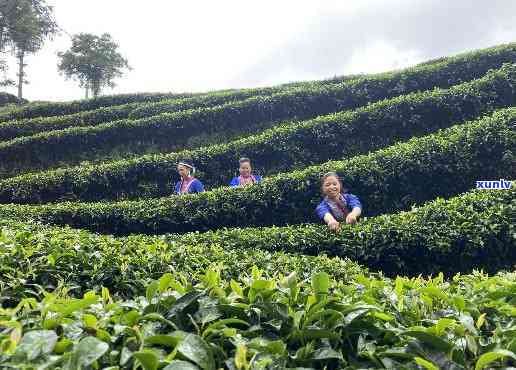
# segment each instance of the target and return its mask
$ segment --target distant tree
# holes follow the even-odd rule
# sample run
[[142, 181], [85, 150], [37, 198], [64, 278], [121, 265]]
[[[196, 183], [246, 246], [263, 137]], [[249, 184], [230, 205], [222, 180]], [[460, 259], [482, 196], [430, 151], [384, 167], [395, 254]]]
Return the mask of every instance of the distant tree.
[[88, 98], [88, 92], [91, 88], [94, 97], [97, 97], [104, 86], [115, 87], [114, 79], [123, 76], [123, 69], [130, 69], [128, 62], [118, 51], [118, 45], [109, 34], [105, 33], [101, 37], [91, 34], [81, 33], [72, 37], [72, 46], [68, 51], [58, 53], [60, 60], [58, 67], [59, 71], [64, 74], [66, 78], [73, 78], [79, 81], [79, 85], [86, 90], [85, 98]]
[[6, 59], [6, 56], [8, 52], [8, 48], [12, 45], [12, 41], [10, 37], [10, 22], [12, 18], [13, 11], [15, 7], [15, 1], [6, 0], [2, 0], [0, 3], [0, 86], [5, 86], [14, 85], [14, 81], [7, 78], [6, 75], [8, 67]]
[[0, 52], [9, 46], [17, 58], [18, 66], [18, 98], [23, 99], [23, 84], [26, 83], [24, 67], [26, 67], [25, 58], [26, 55], [35, 53], [41, 49], [46, 39], [50, 38], [58, 32], [58, 27], [53, 15], [53, 8], [47, 5], [44, 0], [0, 0]]

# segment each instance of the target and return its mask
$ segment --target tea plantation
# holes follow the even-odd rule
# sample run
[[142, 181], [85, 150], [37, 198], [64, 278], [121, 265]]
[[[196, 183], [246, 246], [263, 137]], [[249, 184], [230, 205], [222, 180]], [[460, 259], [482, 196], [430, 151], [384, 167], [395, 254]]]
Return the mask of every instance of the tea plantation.
[[[440, 59], [398, 71], [268, 87], [193, 94], [129, 94], [63, 103], [29, 103], [0, 109], [0, 369], [142, 369], [146, 370], [357, 369], [516, 369], [516, 189], [516, 47], [513, 43]], [[364, 206], [362, 218], [356, 225], [344, 225], [337, 234], [316, 218], [314, 210], [321, 199], [320, 177], [335, 170]], [[192, 160], [207, 192], [175, 196], [173, 186], [178, 179], [176, 167], [180, 160]], [[252, 158], [254, 171], [264, 176], [264, 182], [234, 189], [226, 186], [243, 156]], [[478, 181], [502, 180], [511, 185], [508, 189], [476, 189]]]

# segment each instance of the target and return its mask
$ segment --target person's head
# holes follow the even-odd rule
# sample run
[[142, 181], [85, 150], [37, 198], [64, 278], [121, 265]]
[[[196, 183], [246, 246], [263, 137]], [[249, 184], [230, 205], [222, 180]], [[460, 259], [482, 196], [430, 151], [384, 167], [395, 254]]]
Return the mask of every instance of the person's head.
[[340, 178], [336, 172], [328, 172], [322, 176], [321, 181], [321, 192], [326, 196], [333, 198], [337, 197], [343, 190], [342, 182]]
[[250, 176], [252, 171], [251, 162], [249, 158], [244, 158], [246, 157], [239, 159], [239, 172], [241, 176], [246, 177]]
[[191, 162], [187, 161], [182, 161], [177, 164], [177, 170], [179, 174], [182, 178], [185, 178], [190, 176], [194, 174], [195, 170], [195, 168]]

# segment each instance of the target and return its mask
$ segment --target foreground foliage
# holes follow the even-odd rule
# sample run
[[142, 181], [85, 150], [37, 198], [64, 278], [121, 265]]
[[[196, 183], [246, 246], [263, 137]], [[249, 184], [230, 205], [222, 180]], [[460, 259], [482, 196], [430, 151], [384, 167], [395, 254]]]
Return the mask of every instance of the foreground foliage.
[[505, 368], [516, 365], [515, 308], [516, 274], [506, 273], [490, 277], [479, 272], [445, 281], [441, 275], [431, 279], [398, 277], [394, 280], [358, 274], [346, 282], [333, 280], [327, 273], [314, 274], [310, 280], [300, 279], [295, 273], [268, 277], [254, 267], [249, 275], [244, 273], [236, 280], [223, 280], [216, 269], [207, 270], [200, 282], [194, 285], [179, 274], [166, 274], [147, 286], [145, 295], [122, 301], [112, 299], [107, 288], [99, 294], [88, 292], [81, 299], [70, 298], [66, 288], [44, 293], [43, 299], [25, 298], [13, 309], [0, 309], [0, 362], [3, 368], [47, 368], [52, 366], [72, 370], [90, 368], [165, 370], [183, 369], [335, 369], [391, 368], [402, 369], [464, 369]]

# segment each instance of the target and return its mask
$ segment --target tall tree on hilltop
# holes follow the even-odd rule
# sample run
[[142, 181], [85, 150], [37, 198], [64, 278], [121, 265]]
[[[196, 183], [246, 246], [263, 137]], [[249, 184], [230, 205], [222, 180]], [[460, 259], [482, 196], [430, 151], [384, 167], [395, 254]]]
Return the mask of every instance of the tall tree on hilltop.
[[[8, 16], [11, 12], [11, 8], [15, 2], [6, 0], [7, 1], [0, 1], [0, 73], [5, 73], [7, 69], [7, 63], [5, 58], [5, 54], [9, 45], [10, 45], [9, 28]], [[0, 87], [8, 84], [6, 77], [0, 79]]]
[[18, 98], [23, 99], [23, 84], [26, 83], [24, 69], [26, 66], [25, 59], [26, 55], [35, 53], [41, 49], [46, 39], [50, 38], [58, 32], [58, 27], [53, 14], [53, 8], [47, 5], [44, 0], [2, 0], [0, 3], [0, 53], [9, 47], [15, 55], [18, 63]]
[[114, 79], [123, 76], [123, 69], [130, 69], [128, 62], [118, 51], [118, 45], [109, 34], [105, 33], [99, 37], [93, 34], [81, 33], [72, 37], [72, 46], [68, 51], [58, 53], [60, 60], [58, 67], [59, 71], [64, 74], [67, 78], [74, 78], [78, 80], [81, 87], [86, 89], [86, 99], [90, 88], [94, 97], [97, 97], [104, 86], [115, 87]]

